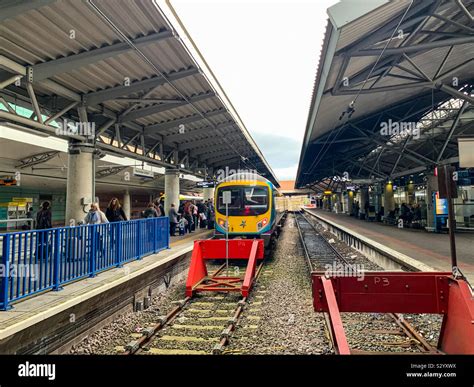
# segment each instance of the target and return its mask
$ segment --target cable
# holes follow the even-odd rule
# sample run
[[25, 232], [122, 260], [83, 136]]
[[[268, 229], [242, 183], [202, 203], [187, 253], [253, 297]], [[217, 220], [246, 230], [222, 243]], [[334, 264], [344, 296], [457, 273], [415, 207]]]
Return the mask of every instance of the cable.
[[[368, 80], [384, 53], [390, 43], [398, 30], [400, 26], [410, 9], [413, 4], [413, 0], [411, 2], [405, 11], [397, 25], [393, 31], [389, 39], [382, 50], [363, 83], [360, 88], [354, 99], [350, 104], [346, 112], [343, 112], [341, 117], [344, 117], [345, 113], [349, 113], [348, 120], [352, 117], [351, 116], [355, 109], [354, 108], [355, 104]], [[336, 133], [330, 144], [326, 147], [327, 144], [332, 135], [333, 132], [336, 127], [336, 124], [331, 131], [323, 146], [319, 151], [309, 169], [309, 173], [311, 173], [316, 165], [320, 162], [339, 135], [342, 130]], [[321, 153], [324, 149], [324, 152], [321, 156]]]
[[[152, 61], [137, 47], [133, 43], [114, 23], [99, 7], [94, 4], [92, 0], [87, 0], [87, 2], [100, 17], [108, 23], [123, 40], [139, 54], [146, 63], [152, 67], [154, 71], [166, 81], [173, 90], [183, 98], [196, 112], [203, 119], [208, 122], [213, 129], [219, 134], [227, 145], [245, 162], [244, 160], [248, 160], [255, 168], [258, 172], [258, 169], [247, 157], [242, 155], [225, 137], [215, 125], [182, 93]], [[173, 36], [177, 36], [176, 31], [172, 28]]]

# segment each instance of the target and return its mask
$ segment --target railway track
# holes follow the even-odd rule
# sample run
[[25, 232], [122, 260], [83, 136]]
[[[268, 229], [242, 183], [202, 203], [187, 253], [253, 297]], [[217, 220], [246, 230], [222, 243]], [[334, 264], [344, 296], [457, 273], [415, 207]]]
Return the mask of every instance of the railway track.
[[345, 264], [350, 264], [347, 260], [328, 242], [324, 236], [319, 233], [315, 227], [306, 217], [303, 213], [297, 212], [295, 215], [295, 222], [297, 226], [308, 266], [311, 271], [324, 270], [327, 265], [333, 265], [333, 262]]
[[[245, 309], [251, 305], [247, 297], [243, 297], [238, 293], [205, 293], [189, 297], [177, 302], [175, 307], [170, 310], [167, 315], [159, 318], [154, 325], [149, 326], [134, 334], [139, 336], [124, 347], [123, 355], [131, 355], [138, 354], [142, 355], [165, 354], [171, 355], [180, 354], [212, 354], [216, 355], [223, 354], [228, 343]], [[258, 278], [263, 267], [263, 261], [257, 268], [255, 282]], [[216, 269], [215, 274], [225, 270], [225, 264]], [[255, 329], [254, 325], [242, 326], [241, 329]]]
[[[384, 337], [383, 342], [377, 343], [382, 347], [386, 347], [388, 351], [374, 351], [351, 349], [351, 353], [356, 354], [384, 354], [407, 353], [405, 352], [397, 352], [388, 350], [395, 348], [416, 348], [416, 353], [425, 354], [439, 354], [440, 352], [425, 339], [401, 314], [391, 313], [383, 315], [384, 323], [391, 326], [386, 329], [367, 331], [366, 336], [374, 335], [374, 336], [380, 335]], [[333, 262], [351, 265], [316, 228], [307, 218], [303, 213], [299, 212], [295, 214], [295, 222], [297, 226], [308, 266], [310, 271], [320, 271], [329, 265], [333, 265]], [[325, 312], [325, 319], [327, 327], [327, 332], [332, 344], [335, 349], [334, 339], [331, 334], [329, 317]], [[387, 341], [388, 337], [397, 338], [393, 340]]]

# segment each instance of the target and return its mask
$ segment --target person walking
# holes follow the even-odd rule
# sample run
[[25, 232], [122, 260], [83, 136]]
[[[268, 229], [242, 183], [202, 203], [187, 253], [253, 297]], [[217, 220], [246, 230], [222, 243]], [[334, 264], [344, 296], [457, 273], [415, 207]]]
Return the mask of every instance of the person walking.
[[[85, 225], [100, 225], [109, 223], [109, 222], [106, 216], [100, 209], [98, 203], [92, 203], [89, 211], [84, 220]], [[104, 232], [103, 227], [95, 227], [91, 232], [92, 238], [96, 238], [96, 253], [98, 258], [100, 254], [103, 258], [105, 256], [103, 232]], [[92, 239], [89, 240], [92, 246]]]
[[109, 222], [106, 216], [100, 209], [98, 203], [92, 203], [90, 207], [90, 209], [88, 213], [84, 219], [84, 223], [88, 225], [95, 224], [100, 224], [109, 223]]
[[179, 215], [175, 208], [175, 204], [173, 202], [170, 207], [169, 213], [168, 213], [170, 225], [170, 236], [175, 236], [176, 228], [176, 227], [178, 223], [178, 215]]

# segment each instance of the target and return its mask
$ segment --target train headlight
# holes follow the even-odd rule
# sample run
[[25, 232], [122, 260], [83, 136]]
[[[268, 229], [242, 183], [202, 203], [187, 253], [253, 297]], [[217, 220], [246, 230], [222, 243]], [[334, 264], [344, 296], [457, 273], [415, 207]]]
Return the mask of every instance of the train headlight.
[[263, 219], [259, 222], [257, 224], [257, 228], [258, 232], [260, 230], [267, 225], [268, 221], [268, 220], [269, 219], [265, 218]]

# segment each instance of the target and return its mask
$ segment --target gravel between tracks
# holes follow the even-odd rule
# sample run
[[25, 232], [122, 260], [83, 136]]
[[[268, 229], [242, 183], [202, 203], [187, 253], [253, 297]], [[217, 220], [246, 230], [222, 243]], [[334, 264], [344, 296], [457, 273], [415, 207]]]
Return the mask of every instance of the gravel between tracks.
[[312, 303], [311, 284], [302, 249], [299, 240], [298, 231], [290, 214], [287, 223], [283, 229], [272, 257], [266, 264], [256, 286], [249, 299], [250, 304], [246, 309], [239, 326], [245, 326], [251, 324], [250, 317], [259, 317], [256, 330], [251, 331], [237, 328], [227, 348], [227, 353], [244, 354], [322, 354], [330, 353], [330, 344], [326, 336], [323, 314], [314, 313]]

